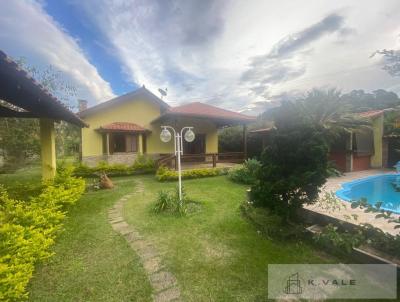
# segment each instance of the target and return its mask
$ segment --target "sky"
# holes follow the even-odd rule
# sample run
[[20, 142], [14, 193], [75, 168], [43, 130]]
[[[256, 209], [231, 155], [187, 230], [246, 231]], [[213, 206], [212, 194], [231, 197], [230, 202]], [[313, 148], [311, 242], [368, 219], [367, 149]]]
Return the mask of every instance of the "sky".
[[61, 71], [63, 79], [77, 88], [77, 98], [87, 100], [93, 105], [144, 86], [160, 97], [159, 88], [167, 90], [166, 101], [173, 106], [195, 101], [200, 101], [227, 109], [253, 114], [261, 113], [272, 102], [288, 98], [294, 98], [313, 88], [337, 88], [345, 93], [354, 89], [369, 91], [384, 89], [400, 93], [400, 78], [393, 77], [383, 70], [383, 58], [378, 55], [370, 56], [378, 49], [400, 49], [400, 2], [396, 0], [310, 0], [306, 1], [226, 0], [140, 0], [136, 1], [110, 0], [17, 0], [2, 2], [0, 12], [0, 49], [13, 58], [25, 58], [29, 65], [41, 68], [50, 65]]

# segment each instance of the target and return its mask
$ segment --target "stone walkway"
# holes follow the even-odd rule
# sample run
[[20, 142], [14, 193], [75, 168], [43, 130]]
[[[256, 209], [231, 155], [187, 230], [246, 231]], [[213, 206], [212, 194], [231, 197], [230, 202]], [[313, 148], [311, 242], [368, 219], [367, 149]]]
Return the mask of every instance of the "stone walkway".
[[176, 278], [164, 267], [159, 253], [154, 245], [124, 220], [123, 215], [123, 211], [124, 203], [134, 196], [143, 192], [144, 188], [143, 183], [136, 179], [136, 189], [134, 193], [131, 193], [124, 196], [115, 203], [114, 207], [109, 210], [109, 221], [115, 231], [122, 235], [126, 239], [130, 246], [139, 256], [141, 260], [148, 277], [154, 293], [153, 297], [153, 301], [158, 302], [181, 301], [180, 292]]
[[[351, 208], [350, 203], [337, 198], [338, 206], [337, 208], [333, 210], [328, 206], [322, 202], [318, 202], [315, 204], [306, 206], [307, 209], [343, 220], [357, 224], [368, 223], [384, 231], [394, 235], [400, 233], [399, 229], [394, 229], [394, 224], [388, 223], [384, 218], [375, 218], [376, 214], [372, 213], [366, 213], [362, 210], [358, 208], [354, 209]], [[343, 183], [377, 174], [390, 173], [394, 171], [377, 169], [364, 170], [366, 171], [350, 172], [346, 173], [342, 176], [336, 177], [329, 177], [321, 193], [321, 197], [323, 197], [325, 193], [335, 192], [340, 189]], [[357, 220], [348, 220], [346, 217], [352, 216], [350, 215], [357, 215]], [[393, 217], [400, 217], [396, 214], [393, 214]]]

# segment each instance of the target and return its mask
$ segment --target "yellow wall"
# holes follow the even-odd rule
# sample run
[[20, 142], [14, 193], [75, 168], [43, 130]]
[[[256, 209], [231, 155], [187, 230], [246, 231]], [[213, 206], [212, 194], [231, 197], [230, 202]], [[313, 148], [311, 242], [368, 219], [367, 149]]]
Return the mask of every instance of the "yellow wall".
[[[99, 156], [103, 154], [102, 145], [102, 135], [94, 130], [106, 124], [116, 122], [128, 122], [135, 123], [151, 131], [147, 136], [147, 154], [173, 153], [173, 141], [166, 143], [161, 142], [159, 137], [161, 131], [161, 123], [151, 124], [151, 122], [160, 115], [160, 106], [154, 102], [138, 98], [131, 101], [118, 104], [91, 114], [83, 118], [91, 127], [82, 129], [82, 157], [93, 156]], [[171, 121], [163, 123], [164, 124], [173, 126], [177, 129], [183, 126], [194, 126], [194, 133], [202, 133], [206, 134], [206, 152], [211, 153], [218, 152], [218, 142], [217, 129], [214, 123], [206, 120], [181, 118], [177, 121]]]
[[382, 148], [383, 128], [384, 118], [383, 114], [372, 120], [373, 131], [374, 141], [374, 154], [371, 158], [371, 167], [374, 168], [381, 168], [382, 166]]

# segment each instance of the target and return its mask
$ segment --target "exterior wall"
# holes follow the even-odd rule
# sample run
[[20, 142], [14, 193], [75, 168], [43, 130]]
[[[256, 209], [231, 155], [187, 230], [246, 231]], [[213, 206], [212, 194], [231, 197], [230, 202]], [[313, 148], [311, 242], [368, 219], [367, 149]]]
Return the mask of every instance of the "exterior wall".
[[[171, 126], [180, 131], [183, 127], [188, 126], [192, 127], [195, 134], [206, 134], [206, 153], [218, 153], [218, 130], [216, 125], [212, 122], [206, 119], [192, 118], [182, 117], [182, 118], [166, 121], [162, 123], [158, 123], [154, 125], [157, 131], [156, 138], [157, 143], [154, 147], [158, 148], [157, 150], [163, 150], [163, 152], [155, 152], [153, 153], [173, 153], [173, 143], [167, 144], [160, 141], [159, 137], [161, 130], [161, 125], [167, 125]], [[166, 149], [164, 145], [168, 145], [168, 148]], [[169, 150], [166, 152], [164, 150], [165, 150]]]
[[371, 167], [374, 168], [381, 168], [383, 165], [383, 146], [382, 139], [383, 141], [384, 115], [382, 114], [376, 118], [372, 121], [373, 128], [374, 144], [374, 154], [371, 158]]
[[129, 163], [134, 161], [134, 157], [127, 154], [110, 155], [108, 158], [107, 155], [103, 155], [102, 135], [94, 130], [103, 125], [115, 122], [128, 122], [135, 123], [150, 130], [151, 133], [146, 134], [146, 154], [156, 157], [160, 154], [169, 154], [174, 152], [174, 145], [173, 140], [167, 143], [160, 142], [161, 125], [169, 125], [178, 130], [185, 126], [193, 126], [194, 133], [202, 133], [206, 134], [206, 153], [218, 153], [218, 134], [216, 125], [212, 122], [206, 119], [182, 118], [152, 124], [150, 123], [160, 115], [160, 109], [159, 105], [151, 101], [138, 98], [129, 102], [122, 103], [91, 114], [83, 119], [91, 127], [82, 129], [82, 161], [90, 165], [94, 165], [99, 161], [103, 160], [111, 162], [116, 162]]
[[352, 171], [361, 171], [370, 169], [370, 163], [371, 159], [369, 158], [372, 156], [368, 155], [359, 155], [353, 154], [353, 167]]

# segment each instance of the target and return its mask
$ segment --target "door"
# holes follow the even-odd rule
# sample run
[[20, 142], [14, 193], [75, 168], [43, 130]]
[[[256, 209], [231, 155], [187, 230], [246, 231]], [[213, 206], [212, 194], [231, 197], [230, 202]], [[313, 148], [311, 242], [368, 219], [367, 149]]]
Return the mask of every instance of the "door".
[[194, 155], [205, 154], [206, 150], [206, 146], [205, 141], [206, 135], [204, 134], [196, 134], [195, 140], [194, 141], [189, 143], [184, 140], [183, 141], [183, 155], [184, 153], [183, 161], [203, 161], [205, 160], [205, 156], [191, 156], [189, 155]]

